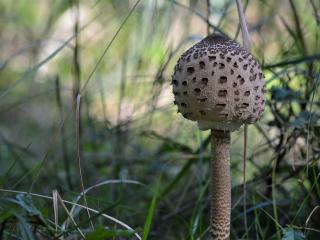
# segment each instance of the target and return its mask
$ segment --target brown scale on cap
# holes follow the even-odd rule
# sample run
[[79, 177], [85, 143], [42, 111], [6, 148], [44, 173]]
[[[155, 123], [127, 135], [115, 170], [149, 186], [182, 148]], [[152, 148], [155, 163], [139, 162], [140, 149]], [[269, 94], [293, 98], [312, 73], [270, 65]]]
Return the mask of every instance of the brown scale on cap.
[[261, 116], [265, 106], [265, 81], [260, 67], [256, 59], [236, 42], [220, 35], [211, 35], [196, 44], [184, 53], [180, 58], [176, 66], [172, 81], [173, 85], [173, 90], [178, 109], [185, 118], [192, 120], [197, 121], [201, 130], [213, 129], [235, 131], [244, 123], [248, 124], [256, 122]]

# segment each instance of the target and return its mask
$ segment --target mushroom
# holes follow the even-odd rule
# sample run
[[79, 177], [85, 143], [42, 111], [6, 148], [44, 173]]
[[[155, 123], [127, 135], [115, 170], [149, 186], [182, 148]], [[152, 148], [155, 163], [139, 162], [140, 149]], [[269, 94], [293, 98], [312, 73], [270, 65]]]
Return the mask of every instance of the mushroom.
[[264, 110], [265, 104], [265, 82], [264, 77], [258, 62], [253, 56], [236, 42], [220, 35], [210, 35], [193, 46], [183, 54], [177, 62], [172, 80], [174, 99], [179, 111], [185, 118], [198, 122], [200, 130], [211, 130], [212, 161], [211, 166], [211, 197], [210, 238], [216, 240], [225, 239], [229, 239], [230, 231], [231, 199], [230, 154], [230, 133], [240, 128], [242, 124], [248, 124], [255, 123], [261, 116]]

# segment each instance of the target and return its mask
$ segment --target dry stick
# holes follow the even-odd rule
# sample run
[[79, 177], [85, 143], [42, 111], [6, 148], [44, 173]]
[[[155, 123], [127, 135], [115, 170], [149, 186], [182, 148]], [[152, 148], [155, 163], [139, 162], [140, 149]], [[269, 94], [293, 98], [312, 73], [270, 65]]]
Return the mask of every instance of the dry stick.
[[[69, 160], [68, 153], [68, 143], [66, 140], [66, 135], [64, 126], [62, 124], [61, 129], [61, 145], [63, 160], [66, 173], [66, 178], [69, 189], [73, 189], [71, 176]], [[60, 115], [60, 120], [63, 121], [64, 117], [63, 104], [62, 102], [60, 80], [59, 76], [57, 75], [55, 80], [56, 90], [56, 100]]]
[[57, 190], [53, 190], [52, 194], [53, 204], [54, 216], [55, 230], [57, 234], [58, 231], [58, 215], [59, 217], [58, 210], [58, 194]]
[[[84, 239], [85, 239], [85, 236], [80, 229], [75, 221], [71, 215], [69, 211], [65, 205], [63, 200], [59, 194], [60, 193], [56, 192], [57, 199], [58, 199], [61, 205], [64, 209], [70, 219], [75, 226], [77, 230]], [[87, 211], [89, 211], [88, 208]]]
[[[241, 25], [239, 23], [238, 25], [234, 39], [235, 40], [237, 40], [239, 34], [241, 29]], [[245, 16], [246, 10], [249, 4], [249, 0], [246, 0], [243, 10], [243, 13]]]
[[247, 150], [247, 139], [248, 127], [246, 123], [244, 126], [244, 140], [243, 157], [243, 203], [244, 219], [245, 233], [248, 239], [248, 232], [247, 215], [247, 210], [246, 201], [247, 197], [246, 190], [246, 170]]
[[[248, 128], [246, 123], [244, 126], [244, 140], [243, 161], [243, 201], [244, 221], [245, 233], [248, 239], [248, 233], [247, 216], [246, 211], [247, 213], [246, 202], [246, 196], [247, 198], [246, 189], [246, 170], [247, 150], [247, 136]], [[242, 5], [241, 0], [236, 0], [238, 13], [239, 17], [242, 35], [244, 48], [249, 52], [251, 52], [251, 48], [250, 37], [245, 18]]]
[[212, 128], [211, 133], [212, 161], [211, 166], [212, 185], [211, 186], [211, 204], [210, 235], [211, 239], [220, 240], [229, 239], [231, 211], [231, 184], [230, 161], [230, 131], [214, 130]]
[[76, 2], [75, 13], [75, 19], [74, 30], [75, 40], [74, 38], [75, 44], [73, 54], [73, 69], [74, 73], [73, 86], [73, 97], [75, 100], [78, 94], [79, 94], [81, 81], [81, 74], [80, 55], [80, 51], [79, 40], [80, 36], [79, 27], [79, 20], [80, 16], [79, 7], [79, 1], [77, 0], [71, 0], [71, 2], [74, 1]]
[[245, 19], [245, 17], [243, 11], [243, 7], [241, 3], [241, 0], [236, 0], [238, 13], [240, 22], [241, 29], [243, 41], [244, 47], [249, 53], [251, 49], [250, 37], [249, 33]]
[[[76, 100], [76, 144], [77, 156], [79, 171], [81, 185], [81, 189], [83, 193], [85, 189], [84, 187], [84, 183], [83, 179], [81, 163], [80, 148], [80, 141], [79, 137], [80, 131], [80, 110], [81, 96], [79, 93]], [[88, 211], [88, 206], [86, 196], [84, 192], [83, 196], [84, 202], [87, 209], [87, 213], [90, 220], [90, 222], [92, 229], [94, 229], [89, 210]]]

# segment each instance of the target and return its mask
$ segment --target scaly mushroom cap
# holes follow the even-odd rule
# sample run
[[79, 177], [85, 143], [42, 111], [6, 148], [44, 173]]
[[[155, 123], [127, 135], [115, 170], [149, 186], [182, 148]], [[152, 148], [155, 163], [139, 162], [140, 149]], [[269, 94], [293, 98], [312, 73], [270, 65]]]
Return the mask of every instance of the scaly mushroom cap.
[[263, 74], [259, 65], [254, 57], [236, 42], [219, 35], [212, 35], [207, 37], [192, 47], [183, 54], [178, 61], [172, 80], [175, 103], [178, 107], [178, 111], [186, 118], [192, 120], [197, 121], [201, 130], [214, 129], [234, 131], [238, 129], [244, 123], [248, 124], [256, 122], [261, 116], [264, 110], [265, 104], [265, 82]]

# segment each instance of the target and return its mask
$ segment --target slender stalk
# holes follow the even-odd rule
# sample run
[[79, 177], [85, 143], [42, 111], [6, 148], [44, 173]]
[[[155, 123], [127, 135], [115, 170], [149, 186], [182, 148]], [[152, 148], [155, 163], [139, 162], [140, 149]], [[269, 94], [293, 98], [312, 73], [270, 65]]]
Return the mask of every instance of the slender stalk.
[[[247, 142], [248, 128], [246, 124], [245, 123], [244, 130], [244, 141], [243, 162], [243, 200], [244, 220], [245, 235], [248, 239], [249, 238], [248, 234], [247, 213], [246, 200], [247, 202], [246, 185], [246, 171], [247, 151]], [[240, 22], [242, 36], [244, 48], [249, 52], [251, 51], [251, 45], [250, 36], [247, 25], [241, 0], [236, 0], [238, 13]], [[247, 3], [248, 5], [248, 0]]]
[[216, 130], [212, 129], [211, 140], [212, 152], [211, 175], [212, 179], [211, 190], [211, 207], [210, 230], [210, 240], [225, 240], [229, 239], [230, 233], [230, 226], [231, 204], [231, 187], [230, 164], [230, 131], [226, 131]]
[[[61, 126], [61, 147], [64, 165], [66, 173], [66, 181], [70, 190], [72, 190], [73, 189], [71, 173], [70, 167], [70, 163], [68, 153], [68, 143], [64, 126]], [[58, 108], [60, 113], [60, 118], [62, 122], [64, 118], [63, 104], [62, 102], [61, 91], [60, 80], [59, 76], [56, 76], [55, 80], [56, 90], [56, 100]]]
[[246, 168], [247, 154], [247, 148], [248, 130], [248, 126], [246, 123], [244, 126], [244, 138], [243, 157], [243, 204], [244, 218], [245, 237], [249, 238], [247, 219], [247, 203], [246, 178], [246, 172], [247, 166]]

